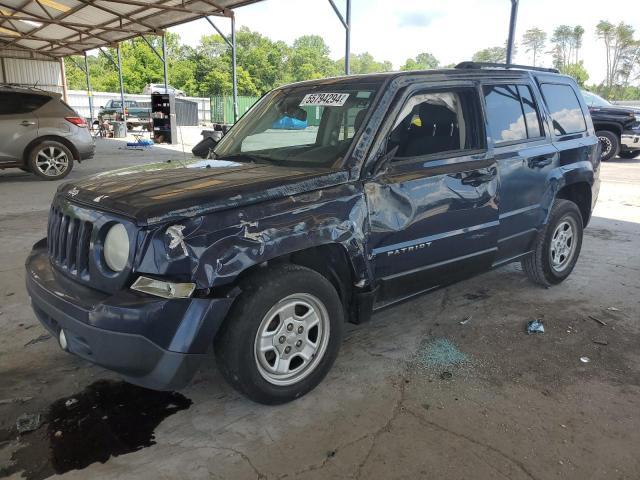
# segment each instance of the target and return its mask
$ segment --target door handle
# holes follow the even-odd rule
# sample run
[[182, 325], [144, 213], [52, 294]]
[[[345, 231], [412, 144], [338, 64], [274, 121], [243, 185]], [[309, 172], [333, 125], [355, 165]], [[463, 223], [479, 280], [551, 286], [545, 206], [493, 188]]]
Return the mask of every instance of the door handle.
[[547, 154], [529, 158], [527, 161], [529, 168], [542, 168], [546, 166], [551, 164], [553, 160], [554, 154]]
[[470, 185], [475, 187], [479, 186], [484, 183], [487, 183], [491, 181], [495, 178], [495, 173], [489, 173], [485, 174], [473, 174], [468, 176], [461, 179], [461, 183], [465, 185]]
[[19, 124], [26, 127], [35, 125], [37, 123], [33, 121], [24, 120]]

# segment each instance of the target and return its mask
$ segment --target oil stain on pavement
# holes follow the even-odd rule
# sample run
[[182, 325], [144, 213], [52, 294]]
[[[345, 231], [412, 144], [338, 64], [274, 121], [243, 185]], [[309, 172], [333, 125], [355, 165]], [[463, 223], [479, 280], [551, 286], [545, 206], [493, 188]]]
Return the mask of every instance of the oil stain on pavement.
[[[94, 383], [78, 394], [58, 400], [51, 405], [39, 430], [24, 434], [20, 438], [21, 445], [12, 456], [12, 465], [0, 468], [0, 477], [19, 472], [29, 480], [45, 479], [54, 474], [60, 474], [71, 470], [82, 469], [96, 462], [104, 463], [111, 457], [133, 452], [154, 444], [154, 429], [167, 417], [190, 407], [193, 402], [177, 392], [159, 392], [131, 385], [125, 382], [103, 380]], [[0, 440], [6, 440], [17, 432], [0, 432]]]

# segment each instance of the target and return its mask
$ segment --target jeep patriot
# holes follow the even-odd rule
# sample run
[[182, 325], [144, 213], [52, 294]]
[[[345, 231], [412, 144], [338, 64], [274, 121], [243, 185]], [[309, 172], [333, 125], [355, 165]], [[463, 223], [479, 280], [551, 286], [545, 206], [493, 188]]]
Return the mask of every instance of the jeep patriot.
[[287, 402], [307, 393], [322, 381], [338, 355], [345, 322], [363, 323], [378, 309], [478, 273], [513, 262], [521, 262], [525, 274], [536, 283], [548, 287], [563, 282], [575, 267], [599, 187], [600, 148], [588, 109], [574, 80], [550, 70], [466, 62], [453, 69], [354, 76], [311, 81], [280, 87], [266, 95], [231, 128], [205, 158], [146, 165], [105, 173], [60, 186], [52, 202], [46, 238], [36, 243], [26, 262], [26, 283], [37, 318], [58, 338], [62, 349], [120, 374], [125, 380], [154, 389], [182, 389], [212, 351], [224, 378], [247, 397], [267, 405]]

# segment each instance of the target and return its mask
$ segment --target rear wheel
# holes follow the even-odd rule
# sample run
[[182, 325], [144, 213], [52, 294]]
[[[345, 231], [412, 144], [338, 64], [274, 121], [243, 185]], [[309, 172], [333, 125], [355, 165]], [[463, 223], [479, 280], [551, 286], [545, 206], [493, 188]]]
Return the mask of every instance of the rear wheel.
[[628, 151], [623, 151], [619, 152], [619, 157], [625, 159], [633, 159], [639, 156], [640, 156], [640, 150], [635, 150], [631, 151], [627, 150]]
[[46, 180], [58, 180], [67, 176], [71, 171], [73, 167], [73, 155], [66, 146], [59, 142], [49, 140], [37, 144], [31, 151], [29, 155], [28, 167], [30, 171], [39, 177]]
[[544, 286], [549, 286], [560, 283], [570, 275], [577, 261], [581, 248], [583, 233], [583, 225], [581, 213], [577, 205], [569, 200], [557, 199], [554, 203], [547, 223], [539, 233], [532, 253], [521, 261], [522, 266], [529, 279]]
[[616, 157], [620, 151], [620, 140], [616, 134], [610, 131], [597, 131], [596, 134], [600, 142], [602, 150], [601, 151], [601, 161], [607, 161]]
[[281, 404], [302, 396], [319, 384], [333, 365], [340, 347], [344, 325], [342, 303], [333, 285], [324, 277], [315, 271], [295, 265], [284, 265], [262, 270], [243, 281], [240, 286], [242, 292], [216, 338], [214, 347], [217, 360], [221, 373], [233, 387], [254, 401], [266, 404]]

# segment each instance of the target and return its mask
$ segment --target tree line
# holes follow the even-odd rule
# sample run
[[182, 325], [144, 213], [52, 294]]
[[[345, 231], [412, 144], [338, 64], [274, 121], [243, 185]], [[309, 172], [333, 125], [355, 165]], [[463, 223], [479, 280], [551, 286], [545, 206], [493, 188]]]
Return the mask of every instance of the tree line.
[[[588, 85], [589, 76], [582, 59], [582, 49], [585, 31], [583, 26], [560, 25], [553, 30], [550, 36], [541, 28], [529, 28], [522, 37], [520, 44], [530, 56], [533, 66], [552, 66], [562, 72], [575, 78], [579, 85], [610, 99], [629, 100], [640, 100], [640, 88], [638, 84], [640, 77], [640, 38], [636, 38], [634, 27], [623, 22], [616, 24], [602, 19], [595, 27], [595, 34], [603, 49], [597, 53], [604, 56], [600, 59], [606, 67], [606, 75], [604, 81], [599, 84]], [[502, 63], [506, 61], [506, 47], [492, 47], [476, 52], [472, 60]]]
[[[606, 78], [600, 85], [587, 85], [589, 78], [582, 59], [585, 30], [582, 26], [560, 25], [549, 34], [540, 28], [532, 28], [526, 31], [517, 47], [524, 48], [535, 66], [550, 65], [575, 78], [579, 84], [608, 98], [625, 99], [640, 99], [640, 39], [636, 39], [634, 28], [624, 22], [617, 24], [602, 20], [596, 25], [595, 34], [604, 48], [602, 61], [606, 66]], [[321, 36], [313, 35], [301, 36], [290, 45], [280, 41], [275, 41], [243, 26], [237, 33], [237, 67], [238, 89], [240, 95], [259, 96], [280, 85], [298, 81], [341, 75], [344, 70], [344, 59], [331, 60], [329, 47]], [[169, 83], [191, 96], [229, 95], [232, 91], [231, 52], [224, 38], [219, 35], [204, 35], [196, 47], [181, 44], [178, 34], [168, 33], [167, 40]], [[146, 84], [161, 83], [163, 79], [163, 66], [160, 59], [143, 39], [137, 38], [121, 44], [122, 71], [125, 91], [129, 93], [141, 93]], [[107, 55], [88, 56], [93, 90], [99, 91], [119, 91], [119, 81], [117, 69], [111, 60], [116, 57], [114, 49], [107, 49]], [[392, 62], [377, 60], [369, 53], [351, 54], [351, 72], [355, 74], [392, 71]], [[405, 61], [400, 70], [434, 69], [443, 66], [433, 54], [424, 52]], [[502, 63], [506, 62], [506, 46], [494, 46], [477, 51], [471, 58], [475, 61]], [[71, 58], [65, 61], [68, 85], [73, 89], [86, 89], [84, 73]], [[154, 37], [146, 39], [157, 51], [161, 51], [161, 38]]]
[[[341, 75], [344, 71], [344, 58], [335, 61], [330, 58], [330, 49], [322, 37], [315, 35], [303, 36], [295, 40], [291, 46], [281, 41], [274, 41], [243, 26], [236, 34], [237, 74], [239, 95], [259, 96], [280, 85], [298, 81]], [[204, 35], [196, 47], [181, 44], [178, 34], [167, 33], [167, 50], [169, 83], [191, 96], [228, 95], [232, 93], [231, 50], [221, 35]], [[125, 93], [141, 93], [146, 84], [163, 82], [163, 65], [160, 59], [141, 37], [121, 43], [122, 72]], [[88, 57], [92, 88], [96, 91], [119, 91], [119, 80], [117, 68], [111, 60], [116, 58], [115, 49], [106, 49], [106, 54], [92, 55]], [[390, 61], [378, 61], [368, 52], [350, 55], [351, 72], [355, 74], [392, 71], [393, 67]], [[86, 89], [85, 73], [80, 69], [79, 59], [65, 58], [65, 65], [68, 85], [72, 89]], [[438, 67], [438, 62], [431, 54], [425, 53], [408, 60], [402, 68], [406, 70]], [[162, 51], [161, 38], [146, 38], [158, 53]]]

